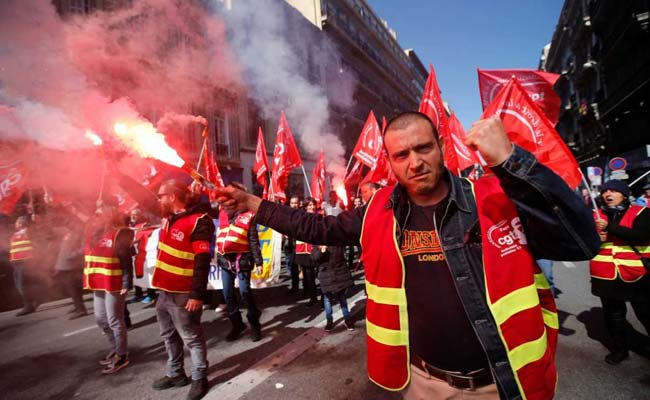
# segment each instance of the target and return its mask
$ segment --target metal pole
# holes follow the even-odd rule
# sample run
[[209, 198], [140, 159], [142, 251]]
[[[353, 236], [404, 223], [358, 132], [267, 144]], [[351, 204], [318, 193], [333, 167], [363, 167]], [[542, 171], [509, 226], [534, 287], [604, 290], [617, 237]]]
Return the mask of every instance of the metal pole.
[[311, 196], [312, 198], [312, 193], [308, 180], [305, 169], [304, 170], [304, 165], [301, 165], [301, 168], [303, 172], [304, 178], [305, 176], [305, 180], [308, 190], [310, 198]]
[[648, 171], [639, 177], [631, 183], [630, 184], [629, 186], [631, 186], [635, 184], [643, 178], [649, 174], [650, 174], [650, 170], [648, 170]]
[[591, 194], [591, 191], [590, 186], [587, 181], [584, 175], [580, 169], [579, 167], [578, 170], [582, 178], [583, 182], [588, 190], [589, 192], [589, 198], [591, 199], [593, 207], [594, 212], [597, 214], [599, 219], [603, 219], [599, 211], [596, 203], [595, 200]]

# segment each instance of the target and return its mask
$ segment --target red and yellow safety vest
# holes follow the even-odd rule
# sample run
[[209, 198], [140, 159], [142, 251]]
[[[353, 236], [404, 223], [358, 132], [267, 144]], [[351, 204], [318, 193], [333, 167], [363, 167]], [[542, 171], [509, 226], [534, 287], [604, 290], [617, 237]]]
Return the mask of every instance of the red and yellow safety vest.
[[91, 242], [92, 231], [87, 234], [84, 255], [84, 289], [97, 290], [102, 290], [110, 292], [114, 291], [118, 291], [122, 289], [122, 277], [123, 273], [119, 259], [116, 254], [115, 241], [121, 229], [113, 229], [103, 233], [93, 246]]
[[[557, 377], [554, 360], [559, 325], [556, 308], [548, 282], [530, 254], [520, 229], [515, 207], [503, 192], [495, 178], [484, 178], [476, 182], [475, 198], [478, 210], [483, 241], [484, 269], [487, 296], [486, 301], [495, 320], [521, 394], [524, 399], [548, 399], [553, 397]], [[366, 309], [367, 325], [367, 359], [369, 379], [386, 389], [396, 391], [406, 387], [410, 379], [409, 332], [406, 293], [404, 285], [405, 267], [396, 238], [397, 222], [392, 209], [384, 207], [391, 196], [392, 186], [378, 191], [369, 204], [364, 217], [361, 239], [363, 262], [365, 266], [367, 297]]]
[[191, 240], [191, 235], [195, 228], [198, 220], [205, 215], [197, 213], [184, 216], [175, 221], [170, 227], [169, 220], [165, 220], [160, 231], [157, 260], [152, 279], [152, 285], [157, 288], [170, 292], [189, 293], [191, 290], [194, 272], [194, 260], [195, 254]]
[[230, 223], [226, 212], [221, 211], [219, 215], [219, 228], [217, 234], [216, 242], [217, 252], [222, 255], [229, 254], [237, 254], [250, 252], [248, 234], [253, 216], [252, 212], [247, 212], [237, 215], [233, 224]]
[[[608, 233], [606, 240], [601, 245], [599, 253], [591, 260], [590, 264], [591, 276], [598, 279], [613, 280], [619, 277], [626, 282], [635, 282], [647, 273], [642, 262], [640, 257], [627, 242]], [[636, 205], [630, 205], [621, 219], [619, 225], [628, 228], [632, 228], [635, 218], [646, 208]], [[635, 245], [636, 248], [643, 257], [650, 257], [650, 243], [646, 243], [642, 245]], [[607, 221], [607, 216], [603, 214], [599, 217]]]
[[28, 237], [26, 229], [21, 229], [13, 234], [10, 240], [10, 261], [18, 261], [27, 260], [33, 258], [33, 247], [32, 242]]

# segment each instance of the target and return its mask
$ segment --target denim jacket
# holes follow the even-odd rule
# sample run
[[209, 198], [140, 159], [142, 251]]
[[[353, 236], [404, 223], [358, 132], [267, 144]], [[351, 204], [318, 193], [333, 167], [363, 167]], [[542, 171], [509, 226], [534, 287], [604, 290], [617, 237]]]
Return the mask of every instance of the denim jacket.
[[[600, 243], [590, 212], [582, 203], [581, 199], [554, 173], [542, 164], [530, 153], [516, 145], [512, 154], [501, 166], [492, 168], [506, 194], [515, 204], [527, 238], [529, 249], [534, 257], [556, 260], [584, 260], [593, 258], [597, 253]], [[511, 399], [522, 398], [494, 320], [487, 305], [483, 272], [481, 234], [475, 202], [470, 182], [447, 173], [446, 177], [450, 184], [449, 201], [438, 230], [442, 247], [464, 309], [485, 352], [497, 381], [502, 398]], [[257, 222], [303, 241], [315, 244], [340, 245], [358, 244], [366, 207], [344, 212], [335, 217], [323, 217], [264, 201], [258, 210]], [[399, 244], [401, 232], [410, 215], [410, 202], [404, 189], [398, 185], [393, 191], [390, 202], [385, 206], [392, 208], [398, 222], [397, 237]]]

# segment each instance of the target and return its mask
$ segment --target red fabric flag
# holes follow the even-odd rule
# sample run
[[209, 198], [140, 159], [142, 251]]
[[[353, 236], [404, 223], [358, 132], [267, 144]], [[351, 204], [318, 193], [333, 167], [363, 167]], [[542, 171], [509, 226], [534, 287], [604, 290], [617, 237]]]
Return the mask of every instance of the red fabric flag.
[[476, 151], [472, 150], [463, 143], [466, 136], [464, 128], [453, 112], [448, 119], [448, 134], [445, 142], [444, 161], [446, 166], [452, 173], [457, 174], [471, 166], [482, 163]]
[[552, 88], [560, 75], [536, 70], [525, 69], [503, 70], [483, 70], [477, 69], [478, 75], [480, 94], [484, 111], [504, 85], [505, 86], [513, 76], [516, 77], [523, 89], [544, 113], [553, 125], [557, 124], [560, 110], [561, 101], [559, 97]]
[[269, 171], [269, 167], [263, 133], [260, 126], [258, 130], [258, 135], [256, 151], [255, 156], [255, 162], [253, 166], [253, 171], [256, 175], [256, 179], [258, 183], [264, 187], [263, 198], [266, 199], [268, 195], [268, 191], [267, 172]]
[[27, 187], [28, 173], [29, 171], [26, 165], [19, 159], [16, 160], [4, 165], [0, 165], [0, 213], [6, 214], [10, 214], [18, 201]]
[[484, 112], [482, 118], [488, 118], [494, 115], [499, 116], [511, 141], [534, 154], [538, 160], [564, 179], [571, 188], [576, 188], [580, 183], [581, 177], [576, 160], [551, 123], [541, 110], [526, 93], [525, 89], [519, 83], [516, 78], [512, 78], [508, 85], [504, 86]]
[[433, 66], [430, 63], [430, 71], [422, 97], [419, 108], [419, 112], [426, 114], [431, 119], [439, 134], [444, 139], [447, 135], [447, 130], [448, 118], [443, 103]]
[[382, 116], [382, 121], [381, 132], [383, 133], [385, 130], [387, 124], [387, 120], [386, 120], [385, 116]]
[[209, 146], [205, 146], [204, 150], [203, 157], [202, 156], [205, 172], [205, 178], [210, 182], [214, 184], [219, 187], [223, 187], [225, 186], [213, 153], [206, 148]]
[[382, 149], [375, 168], [370, 170], [364, 178], [361, 183], [369, 182], [373, 182], [378, 184], [382, 186], [393, 185], [398, 182], [390, 166], [386, 152]]
[[312, 173], [312, 180], [311, 184], [312, 196], [319, 204], [324, 200], [325, 192], [325, 184], [326, 170], [325, 165], [324, 154], [322, 150], [319, 155], [318, 160], [314, 169]]
[[286, 196], [284, 192], [288, 183], [288, 178], [292, 169], [302, 165], [302, 161], [300, 156], [288, 123], [285, 116], [284, 112], [281, 113], [274, 150], [274, 156], [271, 174], [271, 188], [269, 197], [272, 200], [278, 199], [286, 201]]
[[381, 133], [378, 123], [372, 110], [371, 110], [363, 127], [358, 140], [352, 153], [355, 158], [372, 169], [376, 166], [378, 156], [382, 148]]
[[363, 168], [363, 164], [356, 159], [355, 163], [348, 173], [344, 179], [344, 185], [347, 187], [353, 186], [357, 184], [361, 181]]

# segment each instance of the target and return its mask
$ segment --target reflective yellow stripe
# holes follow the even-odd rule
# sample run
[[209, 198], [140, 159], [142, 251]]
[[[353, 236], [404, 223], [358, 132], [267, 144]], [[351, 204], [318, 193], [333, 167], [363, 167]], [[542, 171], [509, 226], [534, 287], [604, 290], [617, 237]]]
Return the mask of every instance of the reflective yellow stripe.
[[408, 332], [401, 331], [384, 328], [374, 324], [368, 320], [366, 320], [366, 328], [368, 336], [374, 340], [382, 344], [392, 346], [404, 346], [408, 345]]
[[29, 240], [24, 240], [20, 241], [17, 241], [11, 242], [12, 247], [13, 246], [17, 246], [27, 244], [31, 245], [33, 243]]
[[84, 274], [87, 275], [94, 274], [98, 274], [110, 276], [117, 276], [122, 275], [122, 271], [121, 269], [117, 270], [107, 269], [108, 268], [91, 267], [87, 267], [85, 268], [84, 269]]
[[550, 285], [546, 277], [543, 273], [538, 273], [540, 274], [535, 274], [534, 277], [535, 285], [537, 289], [550, 289]]
[[185, 269], [173, 266], [163, 262], [157, 259], [156, 264], [156, 268], [160, 268], [160, 269], [176, 275], [189, 276], [193, 276], [194, 270], [192, 269]]
[[163, 250], [162, 251], [171, 255], [177, 258], [179, 258], [189, 260], [194, 260], [195, 255], [193, 253], [181, 251], [174, 248], [164, 243], [160, 242], [159, 243], [159, 250]]
[[496, 322], [499, 326], [506, 321], [512, 316], [522, 311], [536, 306], [539, 304], [539, 300], [535, 284], [533, 284], [514, 291], [508, 294], [492, 304], [491, 309]]
[[542, 314], [544, 322], [545, 325], [551, 328], [555, 329], [559, 329], [559, 322], [558, 315], [557, 313], [547, 309], [543, 308], [542, 309]]
[[230, 227], [230, 231], [237, 233], [241, 235], [245, 236], [247, 235], [247, 231], [246, 230], [236, 226], [231, 225]]
[[614, 247], [613, 242], [603, 242], [600, 247], [602, 251], [602, 249], [610, 249]]
[[229, 237], [227, 241], [234, 243], [245, 244], [249, 243], [247, 238], [243, 239], [233, 236], [229, 236]]
[[616, 259], [615, 261], [616, 265], [620, 266], [631, 267], [635, 267], [644, 268], [644, 266], [641, 260], [628, 260]]
[[613, 257], [610, 255], [600, 255], [600, 254], [598, 255], [592, 259], [592, 261], [609, 262], [613, 262]]
[[392, 288], [380, 287], [371, 283], [366, 280], [367, 298], [377, 303], [385, 304], [389, 305], [402, 306], [406, 305], [406, 298], [404, 290], [400, 288]]
[[11, 254], [19, 252], [28, 251], [30, 251], [34, 248], [30, 247], [22, 247], [20, 248], [12, 248], [10, 251]]
[[547, 346], [547, 341], [546, 332], [545, 330], [541, 337], [537, 339], [520, 345], [509, 352], [509, 357], [512, 368], [516, 371], [529, 364], [542, 358], [546, 352]]
[[97, 256], [85, 255], [84, 257], [84, 261], [89, 262], [95, 262], [99, 263], [112, 264], [119, 263], [119, 259], [114, 257], [103, 257]]

